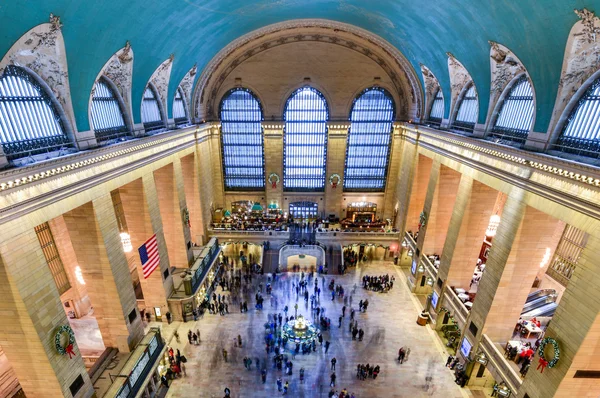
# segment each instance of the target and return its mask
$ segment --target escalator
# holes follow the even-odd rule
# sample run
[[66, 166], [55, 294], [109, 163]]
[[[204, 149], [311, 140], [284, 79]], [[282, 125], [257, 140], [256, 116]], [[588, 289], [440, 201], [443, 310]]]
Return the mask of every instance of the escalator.
[[522, 310], [521, 317], [527, 318], [545, 316], [552, 316], [557, 306], [555, 302], [557, 297], [555, 289], [542, 289], [528, 295], [527, 300]]

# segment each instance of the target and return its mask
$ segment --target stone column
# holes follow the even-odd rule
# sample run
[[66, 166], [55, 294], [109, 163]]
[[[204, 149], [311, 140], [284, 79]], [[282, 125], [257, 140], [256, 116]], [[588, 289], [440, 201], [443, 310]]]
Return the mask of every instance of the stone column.
[[422, 155], [417, 155], [417, 161], [413, 179], [407, 216], [405, 230], [415, 232], [417, 231], [419, 220], [419, 216], [424, 207], [425, 200], [428, 190], [433, 164], [433, 159], [427, 157]]
[[[179, 268], [188, 268], [191, 255], [188, 255], [189, 250], [187, 249], [182, 218], [182, 211], [180, 204], [178, 181], [181, 181], [181, 169], [178, 167], [179, 174], [175, 172], [175, 165], [172, 163], [153, 172], [158, 199], [158, 204], [165, 238], [171, 266]], [[179, 178], [175, 177], [178, 174]]]
[[221, 147], [220, 128], [212, 127], [211, 130], [211, 134], [207, 141], [202, 144], [207, 147], [206, 149], [210, 157], [210, 168], [206, 171], [210, 170], [211, 176], [213, 199], [215, 203], [215, 208], [225, 206], [224, 189], [224, 176], [222, 168], [222, 154]]
[[78, 347], [74, 345], [75, 357], [62, 356], [55, 350], [54, 335], [59, 327], [69, 324], [65, 313], [53, 278], [34, 230], [31, 230], [13, 239], [2, 241], [0, 245], [0, 310], [4, 318], [0, 325], [0, 340], [4, 351], [27, 397], [51, 397], [72, 396], [69, 387], [80, 376], [83, 381], [83, 385], [75, 397], [92, 397], [94, 391]]
[[436, 254], [441, 255], [454, 206], [461, 177], [460, 173], [445, 166], [441, 166], [439, 176], [431, 204], [429, 212], [426, 212], [428, 217], [426, 228], [427, 233], [424, 237], [422, 251], [426, 254]]
[[[111, 197], [109, 193], [63, 215], [73, 247], [74, 252], [83, 274], [94, 311], [94, 315], [100, 328], [105, 346], [118, 348], [122, 352], [128, 352], [139, 342], [143, 335], [143, 326], [137, 308], [137, 304], [127, 261], [121, 245], [118, 226]], [[128, 319], [132, 313], [136, 315], [132, 322]]]
[[200, 245], [204, 244], [206, 232], [206, 226], [203, 218], [200, 194], [200, 187], [198, 174], [199, 166], [195, 153], [181, 158], [181, 163], [187, 207], [190, 215], [190, 234], [192, 242]]
[[[434, 160], [431, 168], [423, 206], [419, 213], [424, 212], [426, 216], [426, 223], [420, 228], [417, 240], [417, 252], [421, 254], [426, 234], [429, 227], [429, 221], [434, 198], [440, 175], [440, 171], [441, 165], [439, 160]], [[413, 232], [417, 231], [419, 220], [419, 216], [417, 216], [417, 223]]]
[[398, 211], [396, 216], [395, 227], [402, 233], [404, 232], [407, 222], [407, 218], [411, 194], [411, 189], [413, 186], [413, 181], [415, 172], [417, 155], [417, 146], [402, 138], [402, 153], [399, 167], [398, 180], [396, 186], [396, 198], [397, 202], [394, 206], [398, 205]]
[[493, 342], [506, 342], [511, 336], [536, 276], [547, 248], [552, 240], [555, 228], [559, 225], [559, 221], [551, 216], [525, 205], [525, 191], [514, 187], [509, 194], [502, 213], [502, 217], [496, 233], [481, 282], [467, 323], [473, 322], [478, 329], [477, 341], [482, 333], [487, 334]]
[[193, 256], [191, 241], [191, 234], [190, 225], [184, 221], [184, 212], [188, 212], [189, 217], [189, 210], [187, 205], [185, 189], [185, 185], [181, 162], [178, 158], [173, 161], [173, 167], [174, 181], [177, 194], [175, 210], [179, 210], [179, 219], [174, 218], [175, 229], [177, 232], [177, 222], [180, 221], [184, 239], [187, 261], [189, 266], [192, 266]]
[[398, 181], [399, 167], [402, 156], [402, 140], [399, 128], [394, 128], [391, 137], [390, 154], [389, 158], [387, 182], [386, 185], [382, 219], [392, 219], [394, 214], [396, 202], [396, 185]]
[[[120, 198], [133, 249], [128, 255], [129, 262], [135, 263], [143, 294], [144, 303], [147, 308], [161, 308], [161, 313], [167, 313], [167, 299], [173, 289], [171, 276], [165, 280], [163, 272], [168, 269], [168, 255], [166, 251], [162, 230], [156, 234], [159, 245], [159, 253], [161, 260], [161, 267], [153, 272], [146, 280], [143, 276], [143, 271], [138, 249], [142, 245], [155, 233], [149, 209], [149, 204], [146, 198], [145, 191], [151, 192], [154, 197], [156, 196], [152, 176], [148, 175], [147, 179], [150, 186], [145, 186], [140, 178], [118, 189], [117, 193]], [[153, 216], [158, 219], [153, 222], [162, 226], [159, 213]]]
[[[554, 368], [548, 368], [542, 373], [536, 371], [538, 355], [532, 364], [522, 386], [516, 395], [520, 398], [524, 397], [525, 393], [531, 398], [560, 397], [586, 397], [596, 396], [600, 388], [600, 378], [574, 378], [576, 371], [598, 371], [600, 367], [600, 261], [598, 257], [600, 250], [600, 238], [596, 236], [590, 236], [578, 262], [578, 264], [564, 293], [554, 316], [544, 336], [554, 338], [559, 344], [561, 352], [559, 361]], [[548, 348], [546, 352], [549, 357], [552, 353], [552, 349]]]
[[[344, 177], [347, 141], [350, 125], [338, 122], [329, 122], [328, 127], [327, 160], [326, 165], [325, 198], [324, 209], [319, 209], [324, 211], [325, 218], [330, 214], [334, 214], [341, 219], [345, 213], [341, 212], [344, 207], [343, 200], [343, 181]], [[332, 187], [329, 181], [330, 176], [335, 173], [340, 175], [342, 179], [339, 182], [336, 188]]]
[[[271, 202], [275, 202], [281, 207], [283, 207], [283, 133], [284, 123], [280, 122], [263, 122], [264, 140], [265, 172], [265, 196], [267, 207]], [[280, 181], [274, 189], [267, 179], [271, 173], [275, 173], [279, 176]], [[287, 209], [282, 210], [287, 211]]]
[[446, 284], [468, 290], [482, 245], [486, 230], [498, 195], [497, 191], [477, 181], [466, 175], [462, 175], [442, 253], [438, 276]]

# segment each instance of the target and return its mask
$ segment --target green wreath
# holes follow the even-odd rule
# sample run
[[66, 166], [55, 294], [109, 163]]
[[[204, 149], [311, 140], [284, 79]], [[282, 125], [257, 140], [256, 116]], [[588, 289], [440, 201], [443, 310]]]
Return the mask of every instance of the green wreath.
[[275, 189], [280, 181], [280, 178], [278, 174], [276, 173], [272, 173], [268, 176], [267, 180], [270, 184], [271, 183], [273, 189]]
[[[336, 188], [339, 183], [341, 183], [342, 179], [340, 175], [336, 173], [334, 173], [329, 177], [329, 181], [330, 185], [334, 188]], [[337, 182], [336, 180], [337, 178]]]
[[[539, 347], [539, 351], [538, 351], [540, 358], [548, 363], [547, 367], [551, 368], [554, 367], [560, 358], [560, 351], [559, 346], [556, 340], [549, 337], [545, 337], [542, 341]], [[545, 357], [544, 352], [545, 348], [548, 343], [552, 344], [554, 351], [554, 355], [552, 359], [548, 361]]]
[[[75, 354], [73, 350], [73, 346], [75, 343], [75, 337], [74, 333], [72, 329], [69, 325], [63, 325], [56, 332], [54, 337], [55, 347], [57, 351], [60, 355], [64, 355], [68, 353], [70, 358]], [[65, 332], [68, 336], [67, 343], [66, 345], [61, 344], [62, 336]]]

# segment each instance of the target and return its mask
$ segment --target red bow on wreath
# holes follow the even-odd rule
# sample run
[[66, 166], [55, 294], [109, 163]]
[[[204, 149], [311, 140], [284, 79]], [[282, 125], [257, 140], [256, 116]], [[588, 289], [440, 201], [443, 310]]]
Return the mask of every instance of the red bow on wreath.
[[73, 349], [73, 344], [68, 344], [66, 348], [66, 353], [69, 354], [69, 359], [76, 355]]
[[272, 182], [272, 189], [276, 189], [277, 187], [277, 182], [276, 180]]
[[[538, 366], [536, 370], [540, 370], [540, 373], [543, 373], [544, 369], [547, 367], [548, 363], [549, 362], [542, 358], [539, 358], [539, 362]], [[540, 369], [541, 367], [541, 371]]]
[[335, 189], [337, 187], [338, 183], [339, 182], [332, 182], [332, 188]]

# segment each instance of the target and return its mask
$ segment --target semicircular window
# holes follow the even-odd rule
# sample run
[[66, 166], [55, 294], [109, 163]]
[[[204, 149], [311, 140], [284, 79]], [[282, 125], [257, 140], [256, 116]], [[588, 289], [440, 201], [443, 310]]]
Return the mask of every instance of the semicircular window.
[[395, 109], [393, 99], [387, 91], [381, 88], [374, 87], [364, 91], [355, 99], [350, 116], [351, 123], [347, 141], [346, 160], [343, 184], [345, 191], [359, 191], [376, 192], [385, 190], [392, 131]]
[[492, 131], [492, 136], [505, 140], [519, 143], [523, 143], [526, 140], [533, 121], [534, 109], [534, 103], [532, 87], [530, 82], [526, 75], [522, 75], [510, 89], [510, 91], [503, 101]]
[[589, 157], [600, 158], [600, 78], [598, 78], [583, 95], [569, 117], [556, 144], [553, 149], [559, 150], [563, 152]]
[[429, 121], [434, 124], [439, 125], [443, 119], [444, 113], [444, 99], [442, 89], [438, 87], [438, 89], [431, 106], [429, 117]]
[[263, 113], [259, 100], [250, 90], [243, 88], [236, 88], [231, 90], [223, 97], [220, 107], [222, 151], [225, 191], [248, 191], [264, 189], [265, 183], [264, 160], [264, 143], [261, 122], [263, 118]]
[[72, 147], [73, 144], [67, 135], [62, 121], [49, 95], [33, 76], [20, 67], [10, 65], [5, 68], [4, 74], [0, 78], [0, 138], [4, 152], [8, 160], [16, 159], [43, 153], [49, 153], [65, 147]]
[[151, 85], [148, 85], [144, 92], [142, 104], [142, 121], [147, 132], [154, 131], [165, 127], [159, 102], [158, 97], [154, 89]]
[[186, 109], [185, 102], [183, 94], [181, 87], [178, 87], [176, 93], [173, 104], [173, 117], [175, 122], [177, 126], [188, 124], [189, 122]]
[[102, 77], [95, 83], [91, 107], [91, 120], [97, 141], [102, 142], [117, 138], [127, 134], [127, 128], [124, 119], [122, 109], [116, 94], [106, 79]]
[[287, 100], [284, 113], [284, 174], [283, 185], [285, 191], [324, 191], [325, 186], [327, 133], [327, 123], [329, 116], [327, 104], [323, 94], [316, 89], [307, 86], [296, 90]]
[[471, 83], [467, 90], [459, 101], [457, 115], [452, 127], [455, 129], [462, 130], [468, 132], [472, 132], [476, 122], [478, 114], [478, 103], [476, 90], [474, 84]]

